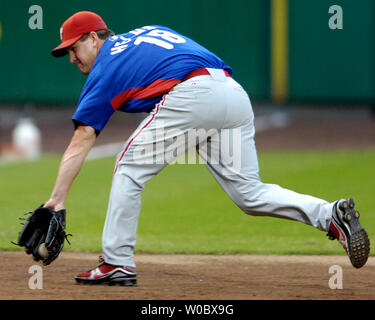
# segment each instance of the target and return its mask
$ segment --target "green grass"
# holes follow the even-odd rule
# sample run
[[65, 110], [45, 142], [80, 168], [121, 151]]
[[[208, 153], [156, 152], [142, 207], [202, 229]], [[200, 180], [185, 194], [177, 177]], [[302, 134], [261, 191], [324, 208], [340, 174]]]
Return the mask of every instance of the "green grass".
[[[280, 219], [247, 216], [231, 201], [209, 173], [204, 165], [170, 165], [146, 185], [142, 198], [143, 204], [139, 224], [136, 252], [165, 253], [247, 253], [270, 254], [344, 254], [342, 247], [335, 241], [328, 241], [323, 232], [298, 222]], [[371, 239], [375, 239], [375, 214], [374, 210], [375, 172], [375, 150], [361, 150], [357, 151], [323, 152], [259, 152], [259, 160], [262, 180], [267, 183], [274, 183], [301, 193], [307, 194], [333, 201], [339, 198], [351, 196], [356, 199], [358, 210], [362, 213], [361, 222], [365, 227]], [[37, 162], [10, 164], [0, 167], [0, 209], [1, 213], [0, 228], [0, 249], [17, 249], [9, 241], [16, 240], [20, 227], [17, 218], [26, 211], [36, 207], [47, 200], [52, 189], [61, 156], [50, 155]], [[101, 251], [101, 234], [104, 222], [114, 163], [114, 158], [86, 162], [72, 188], [67, 203], [67, 231], [73, 234], [71, 246], [67, 245], [65, 250]]]

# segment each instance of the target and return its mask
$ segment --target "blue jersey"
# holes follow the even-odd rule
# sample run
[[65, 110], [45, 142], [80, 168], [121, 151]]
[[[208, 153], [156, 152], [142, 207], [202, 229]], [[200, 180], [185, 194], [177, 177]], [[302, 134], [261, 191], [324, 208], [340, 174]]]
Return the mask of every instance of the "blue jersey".
[[94, 128], [97, 132], [102, 130], [115, 110], [129, 112], [149, 112], [161, 99], [163, 94], [167, 93], [187, 75], [192, 71], [199, 68], [217, 68], [227, 70], [231, 75], [233, 70], [214, 54], [192, 40], [168, 28], [161, 26], [146, 26], [126, 33], [113, 36], [107, 39], [100, 50], [89, 75], [81, 94], [76, 111], [73, 117], [73, 122], [86, 124]]

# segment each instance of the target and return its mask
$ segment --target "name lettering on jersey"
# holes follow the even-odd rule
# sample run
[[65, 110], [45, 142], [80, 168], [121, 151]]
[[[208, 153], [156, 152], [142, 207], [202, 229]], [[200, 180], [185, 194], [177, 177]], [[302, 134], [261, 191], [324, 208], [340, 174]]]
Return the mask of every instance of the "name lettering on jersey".
[[119, 39], [123, 41], [117, 41], [111, 49], [111, 55], [113, 55], [121, 52], [125, 50], [128, 46], [128, 43], [132, 40], [123, 36], [117, 37], [119, 36], [114, 36], [110, 38], [112, 39], [112, 41], [118, 40]]
[[[146, 26], [128, 32], [137, 36], [134, 40], [134, 45], [139, 45], [145, 43], [156, 45], [165, 49], [170, 50], [174, 48], [174, 43], [184, 43], [187, 41], [182, 37], [169, 31], [156, 29], [158, 27]], [[134, 39], [132, 39], [121, 36], [112, 36], [109, 41], [115, 41], [119, 39], [123, 41], [117, 41], [111, 49], [111, 55], [117, 54], [126, 50], [129, 45], [127, 44]], [[149, 33], [143, 34], [148, 31]]]

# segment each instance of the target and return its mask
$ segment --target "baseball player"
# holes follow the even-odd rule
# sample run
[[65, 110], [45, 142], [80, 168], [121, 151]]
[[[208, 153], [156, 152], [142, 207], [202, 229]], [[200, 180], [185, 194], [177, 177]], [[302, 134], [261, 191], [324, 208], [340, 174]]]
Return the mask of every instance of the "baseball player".
[[[302, 195], [273, 184], [265, 184], [260, 180], [257, 155], [254, 139], [255, 132], [252, 106], [246, 91], [232, 78], [232, 69], [216, 55], [187, 37], [164, 26], [144, 26], [122, 34], [113, 34], [99, 15], [82, 10], [66, 20], [61, 27], [61, 44], [51, 51], [54, 57], [69, 55], [70, 62], [75, 64], [81, 73], [89, 76], [83, 89], [73, 119], [75, 129], [72, 139], [62, 158], [54, 189], [45, 206], [54, 210], [62, 210], [71, 185], [78, 173], [91, 147], [111, 116], [116, 111], [149, 113], [125, 144], [116, 161], [107, 213], [102, 238], [103, 254], [101, 264], [92, 270], [78, 274], [74, 279], [81, 284], [137, 285], [134, 258], [137, 226], [141, 205], [141, 194], [145, 184], [171, 162], [192, 149], [197, 151], [211, 173], [235, 204], [247, 214], [257, 216], [269, 216], [295, 220], [312, 226], [328, 233], [330, 239], [338, 239], [346, 251], [354, 267], [359, 268], [366, 263], [369, 253], [369, 240], [366, 232], [359, 223], [359, 214], [354, 208], [353, 199], [330, 202], [307, 195]], [[232, 156], [227, 150], [233, 150]]]

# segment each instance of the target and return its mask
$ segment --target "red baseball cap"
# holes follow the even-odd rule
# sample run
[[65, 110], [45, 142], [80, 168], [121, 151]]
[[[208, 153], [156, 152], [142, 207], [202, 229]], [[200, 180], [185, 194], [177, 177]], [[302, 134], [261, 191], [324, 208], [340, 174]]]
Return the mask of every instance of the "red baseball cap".
[[73, 15], [65, 21], [60, 29], [60, 37], [62, 42], [59, 46], [52, 50], [52, 55], [55, 57], [61, 57], [67, 54], [66, 48], [72, 45], [77, 41], [85, 34], [92, 32], [90, 31], [104, 30], [108, 30], [107, 26], [103, 20], [100, 16], [92, 12], [86, 11], [80, 11]]

